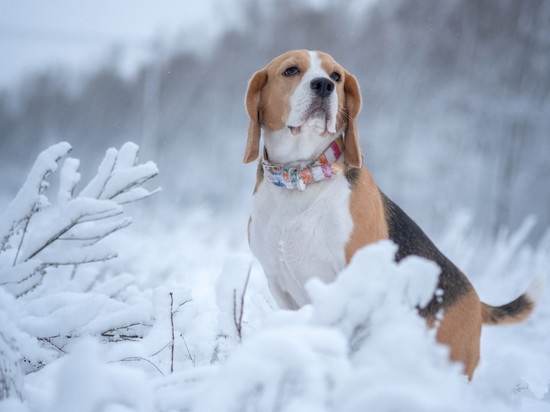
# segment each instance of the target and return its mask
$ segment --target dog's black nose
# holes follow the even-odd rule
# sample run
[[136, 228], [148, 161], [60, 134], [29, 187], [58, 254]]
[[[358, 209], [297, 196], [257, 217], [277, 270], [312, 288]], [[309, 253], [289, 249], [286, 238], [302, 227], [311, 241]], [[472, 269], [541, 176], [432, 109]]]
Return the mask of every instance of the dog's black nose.
[[310, 83], [310, 88], [315, 91], [318, 96], [322, 98], [329, 95], [334, 89], [334, 84], [331, 80], [322, 77], [318, 77], [313, 79]]

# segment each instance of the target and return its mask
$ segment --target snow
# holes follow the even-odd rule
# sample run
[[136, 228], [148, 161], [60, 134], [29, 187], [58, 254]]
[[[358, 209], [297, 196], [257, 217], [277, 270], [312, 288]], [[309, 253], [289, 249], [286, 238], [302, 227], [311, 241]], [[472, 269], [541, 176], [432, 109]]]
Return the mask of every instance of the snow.
[[69, 335], [77, 331], [97, 316], [101, 310], [107, 299], [99, 295], [65, 292], [32, 300], [32, 305], [27, 304], [22, 317], [18, 321], [18, 326], [25, 332], [32, 336], [47, 337], [52, 337], [62, 335]]
[[[295, 312], [277, 309], [261, 269], [249, 251], [246, 239], [247, 210], [243, 208], [229, 219], [204, 209], [186, 210], [168, 208], [154, 195], [147, 206], [133, 208], [133, 227], [128, 216], [87, 222], [46, 248], [38, 259], [21, 260], [35, 247], [28, 247], [13, 267], [14, 247], [0, 252], [0, 273], [15, 282], [44, 262], [88, 261], [95, 255], [87, 252], [91, 246], [99, 258], [111, 251], [120, 256], [116, 259], [86, 265], [49, 267], [36, 287], [20, 297], [4, 284], [0, 289], [0, 353], [0, 376], [11, 376], [9, 391], [0, 402], [0, 411], [217, 411], [275, 410], [286, 411], [547, 411], [550, 406], [550, 350], [547, 343], [550, 329], [550, 308], [546, 274], [550, 258], [550, 231], [535, 248], [524, 243], [534, 223], [529, 217], [515, 233], [503, 231], [493, 243], [482, 242], [466, 214], [452, 217], [440, 246], [469, 275], [483, 301], [502, 304], [529, 287], [529, 293], [541, 295], [535, 313], [524, 324], [483, 328], [481, 361], [472, 382], [468, 382], [459, 365], [448, 362], [448, 349], [434, 341], [435, 331], [428, 329], [414, 307], [425, 305], [437, 287], [438, 265], [416, 256], [394, 262], [395, 244], [386, 240], [362, 249], [331, 285], [314, 279], [306, 285], [312, 303]], [[38, 244], [76, 217], [123, 206], [111, 200], [100, 200], [103, 185], [120, 170], [113, 191], [131, 186], [158, 172], [151, 163], [136, 164], [137, 146], [109, 150], [94, 180], [79, 194], [73, 189], [78, 181], [78, 161], [67, 158], [61, 168], [57, 202], [49, 203], [48, 190], [28, 195], [27, 205], [39, 196], [46, 201], [41, 212], [32, 216], [39, 225], [29, 226], [28, 245]], [[83, 239], [107, 234], [103, 240], [90, 246]], [[47, 167], [55, 170], [57, 154]], [[18, 232], [14, 231], [10, 245], [15, 246]]]
[[[139, 370], [135, 370], [125, 367], [123, 363], [105, 363], [105, 348], [92, 340], [85, 339], [77, 345], [69, 356], [60, 360], [59, 364], [46, 366], [53, 379], [49, 382], [37, 378], [39, 385], [33, 388], [34, 396], [29, 402], [30, 410], [59, 411], [117, 411], [153, 411], [153, 399], [151, 392], [147, 387], [147, 376]], [[40, 389], [45, 384], [45, 390]]]

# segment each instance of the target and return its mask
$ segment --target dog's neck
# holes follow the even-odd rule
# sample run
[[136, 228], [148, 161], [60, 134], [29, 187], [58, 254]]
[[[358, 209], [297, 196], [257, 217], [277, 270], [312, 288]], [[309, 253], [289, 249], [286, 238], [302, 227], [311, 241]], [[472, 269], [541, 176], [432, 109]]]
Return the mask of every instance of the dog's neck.
[[270, 163], [278, 165], [291, 165], [306, 164], [313, 161], [337, 138], [343, 134], [343, 130], [333, 134], [328, 133], [326, 130], [321, 130], [317, 127], [310, 127], [303, 125], [298, 129], [286, 127], [278, 131], [271, 131], [266, 128], [263, 130], [265, 149]]
[[262, 163], [264, 175], [268, 181], [276, 186], [288, 189], [297, 189], [301, 191], [305, 190], [308, 185], [328, 179], [343, 174], [343, 168], [341, 164], [337, 163], [341, 156], [344, 150], [343, 138], [341, 135], [331, 143], [317, 158], [310, 162], [291, 165], [280, 165], [271, 163], [269, 159], [265, 147]]

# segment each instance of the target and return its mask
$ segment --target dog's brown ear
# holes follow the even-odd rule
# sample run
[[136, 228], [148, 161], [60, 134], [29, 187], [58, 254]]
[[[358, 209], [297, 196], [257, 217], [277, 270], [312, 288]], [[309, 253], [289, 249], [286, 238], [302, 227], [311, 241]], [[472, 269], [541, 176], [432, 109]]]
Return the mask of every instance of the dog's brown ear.
[[267, 80], [267, 73], [265, 69], [259, 71], [254, 74], [249, 82], [245, 100], [246, 109], [250, 118], [250, 121], [248, 129], [248, 135], [243, 162], [248, 163], [255, 161], [258, 157], [259, 153], [259, 146], [261, 135], [261, 127], [259, 117], [259, 106], [261, 91]]
[[348, 123], [346, 128], [344, 140], [345, 150], [345, 159], [349, 166], [360, 168], [362, 165], [362, 159], [359, 141], [359, 136], [357, 130], [356, 120], [361, 108], [361, 97], [358, 83], [355, 77], [346, 71], [345, 76], [344, 89], [346, 110], [348, 118]]

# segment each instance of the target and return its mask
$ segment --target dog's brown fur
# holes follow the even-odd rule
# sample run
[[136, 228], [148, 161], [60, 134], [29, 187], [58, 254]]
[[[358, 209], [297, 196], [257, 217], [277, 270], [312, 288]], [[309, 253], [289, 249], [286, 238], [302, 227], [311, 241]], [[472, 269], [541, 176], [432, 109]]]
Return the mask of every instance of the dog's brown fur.
[[480, 340], [482, 325], [481, 309], [480, 301], [473, 287], [459, 299], [455, 304], [450, 306], [444, 310], [444, 316], [438, 328], [436, 337], [439, 342], [446, 344], [450, 347], [450, 359], [454, 361], [459, 361], [463, 363], [464, 372], [471, 381], [474, 371], [478, 364], [480, 357]]
[[380, 240], [388, 238], [388, 227], [385, 220], [383, 203], [377, 187], [371, 175], [365, 168], [361, 168], [359, 175], [354, 183], [355, 187], [350, 196], [350, 211], [354, 226], [345, 250], [346, 258], [346, 262], [348, 263], [357, 250], [368, 244], [374, 243]]
[[514, 301], [499, 307], [493, 307], [481, 302], [472, 285], [463, 273], [448, 259], [441, 253], [424, 233], [401, 209], [380, 191], [384, 205], [385, 217], [389, 230], [389, 237], [399, 246], [396, 259], [399, 260], [409, 255], [417, 255], [431, 260], [437, 263], [441, 269], [438, 286], [444, 292], [441, 300], [434, 296], [427, 306], [419, 309], [419, 313], [426, 318], [429, 326], [434, 326], [437, 313], [443, 309], [443, 318], [438, 328], [436, 337], [439, 342], [446, 344], [450, 347], [450, 360], [463, 362], [464, 372], [471, 381], [480, 357], [480, 340], [482, 323], [498, 324], [519, 322], [527, 318], [534, 308], [534, 303], [525, 293]]

